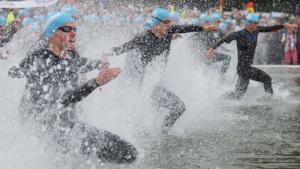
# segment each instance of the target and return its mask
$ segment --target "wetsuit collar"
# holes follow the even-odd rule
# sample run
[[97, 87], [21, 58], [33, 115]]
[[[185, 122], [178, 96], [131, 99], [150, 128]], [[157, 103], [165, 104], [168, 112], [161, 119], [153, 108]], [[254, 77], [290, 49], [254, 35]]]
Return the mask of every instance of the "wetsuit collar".
[[73, 55], [73, 54], [77, 52], [74, 51], [64, 51], [66, 52], [65, 55], [67, 56], [63, 57], [62, 57], [56, 54], [56, 53], [49, 49], [49, 47], [47, 44], [46, 50], [52, 55], [56, 58], [63, 59], [61, 60], [67, 59]]
[[246, 31], [249, 33], [254, 33], [256, 31], [251, 31], [253, 32], [249, 31], [246, 27], [245, 30]]
[[150, 34], [159, 39], [162, 39], [166, 37], [168, 35], [165, 35], [161, 37], [157, 36], [154, 32], [150, 31], [149, 32]]

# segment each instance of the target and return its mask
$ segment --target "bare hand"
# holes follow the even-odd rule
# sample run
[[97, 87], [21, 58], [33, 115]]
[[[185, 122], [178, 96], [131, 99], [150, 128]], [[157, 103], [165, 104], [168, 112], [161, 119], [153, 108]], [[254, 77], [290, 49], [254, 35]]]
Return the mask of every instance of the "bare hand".
[[122, 70], [118, 67], [114, 68], [101, 67], [101, 69], [97, 77], [96, 78], [96, 83], [99, 85], [103, 85], [114, 79], [118, 76], [121, 71]]
[[182, 35], [180, 34], [174, 34], [172, 38], [174, 40], [181, 38], [182, 38]]
[[207, 25], [203, 26], [203, 30], [206, 32], [212, 32], [217, 30], [218, 29], [218, 25], [214, 24], [210, 25]]
[[212, 59], [210, 58], [212, 57], [214, 53], [214, 49], [213, 48], [209, 48], [209, 50], [208, 50], [206, 55], [208, 59]]

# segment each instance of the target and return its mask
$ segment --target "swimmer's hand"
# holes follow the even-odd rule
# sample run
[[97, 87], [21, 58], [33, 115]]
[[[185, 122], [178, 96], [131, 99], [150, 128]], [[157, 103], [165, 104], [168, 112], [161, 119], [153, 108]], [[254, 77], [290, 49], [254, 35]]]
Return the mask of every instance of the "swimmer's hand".
[[182, 35], [180, 34], [174, 34], [172, 38], [174, 40], [181, 38], [182, 38]]
[[119, 67], [111, 68], [105, 67], [101, 67], [101, 69], [98, 75], [95, 79], [97, 84], [101, 86], [109, 82], [114, 79], [121, 73], [121, 69]]
[[212, 25], [207, 25], [203, 26], [203, 30], [206, 32], [212, 32], [217, 30], [218, 29], [218, 25], [214, 24], [210, 24]]
[[210, 58], [212, 57], [214, 53], [214, 49], [213, 48], [209, 48], [209, 49], [206, 54], [206, 56], [208, 59], [212, 59]]

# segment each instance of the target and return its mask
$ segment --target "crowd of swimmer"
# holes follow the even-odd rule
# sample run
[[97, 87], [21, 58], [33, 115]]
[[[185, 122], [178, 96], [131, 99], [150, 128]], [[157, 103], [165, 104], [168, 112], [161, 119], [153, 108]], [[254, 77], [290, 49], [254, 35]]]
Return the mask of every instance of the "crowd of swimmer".
[[[12, 39], [14, 34], [21, 29], [34, 35], [33, 36], [41, 34], [46, 20], [58, 11], [64, 11], [77, 18], [79, 25], [85, 23], [103, 25], [107, 25], [111, 24], [115, 27], [123, 27], [132, 28], [134, 33], [137, 32], [143, 31], [144, 27], [144, 24], [151, 14], [154, 7], [138, 6], [132, 6], [134, 5], [109, 7], [105, 5], [96, 3], [95, 4], [87, 3], [77, 3], [73, 5], [67, 5], [64, 3], [59, 3], [58, 5], [50, 7], [44, 8], [8, 9], [0, 9], [0, 48]], [[180, 7], [170, 4], [166, 7], [170, 12], [170, 16], [172, 19], [174, 24], [179, 24], [183, 25], [190, 24], [204, 24], [202, 23], [221, 21], [220, 29], [227, 33], [243, 29], [245, 26], [246, 11], [242, 11], [234, 10], [230, 12], [220, 14], [220, 12], [212, 8], [207, 11], [201, 11], [196, 8]], [[263, 42], [259, 40], [258, 53], [260, 55], [269, 54], [268, 57], [259, 57], [254, 60], [257, 62], [263, 64], [281, 64], [283, 59], [284, 46], [281, 42], [283, 32], [272, 34], [264, 34], [262, 35]], [[278, 24], [287, 18], [287, 16], [274, 17], [270, 16], [262, 16], [260, 19], [260, 25], [266, 26]], [[5, 51], [1, 50], [0, 54], [0, 58], [4, 59], [8, 57], [12, 51]], [[25, 43], [30, 40], [30, 36], [26, 39], [22, 39]], [[276, 45], [276, 50], [274, 50], [274, 45]], [[272, 44], [268, 42], [273, 41]]]
[[[231, 57], [216, 49], [224, 43], [229, 43], [233, 40], [237, 40], [238, 56], [238, 64], [237, 69], [238, 79], [235, 91], [227, 94], [225, 98], [238, 99], [243, 97], [251, 80], [262, 82], [266, 91], [269, 95], [273, 94], [271, 76], [259, 69], [252, 67], [255, 49], [257, 44], [257, 37], [260, 32], [272, 32], [277, 30], [295, 26], [288, 23], [265, 27], [258, 26], [259, 16], [255, 14], [248, 14], [243, 23], [246, 27], [230, 33], [226, 31], [233, 21], [229, 19], [224, 21], [220, 13], [202, 14], [195, 22], [183, 24], [176, 22], [180, 15], [164, 8], [154, 8], [143, 22], [144, 31], [138, 34], [127, 42], [117, 47], [113, 47], [100, 58], [96, 60], [81, 57], [77, 52], [75, 46], [77, 30], [77, 24], [82, 21], [77, 14], [77, 10], [74, 6], [66, 5], [59, 11], [51, 11], [44, 18], [36, 17], [41, 20], [43, 41], [37, 49], [28, 53], [18, 66], [12, 67], [9, 71], [9, 76], [13, 78], [26, 78], [25, 90], [20, 104], [19, 111], [23, 121], [33, 122], [41, 126], [38, 130], [49, 135], [62, 153], [67, 153], [71, 152], [102, 161], [120, 164], [123, 163], [127, 164], [136, 161], [139, 151], [130, 143], [111, 132], [99, 129], [81, 121], [78, 117], [78, 113], [83, 110], [78, 108], [77, 103], [84, 99], [100, 86], [104, 85], [116, 78], [122, 72], [119, 67], [111, 68], [107, 59], [135, 50], [139, 55], [129, 55], [134, 61], [126, 64], [132, 77], [142, 86], [146, 67], [157, 57], [163, 58], [164, 66], [167, 65], [172, 40], [180, 34], [193, 32], [198, 33], [205, 33], [211, 40], [207, 48], [207, 58], [213, 62], [224, 62], [221, 73], [225, 73]], [[169, 112], [163, 121], [162, 132], [167, 134], [186, 109], [185, 103], [173, 92], [166, 88], [162, 82], [158, 82], [153, 89], [149, 103], [159, 111]], [[85, 82], [81, 82], [79, 76], [94, 70], [100, 71], [97, 76]], [[29, 20], [35, 20], [26, 15], [30, 9], [19, 10], [19, 17], [23, 16], [22, 25]], [[30, 21], [29, 27], [36, 21]]]
[[[49, 18], [59, 11], [63, 11], [69, 13], [72, 17], [76, 17], [79, 23], [88, 22], [98, 24], [111, 24], [115, 26], [131, 26], [142, 29], [144, 28], [144, 24], [151, 14], [154, 7], [144, 7], [140, 8], [132, 6], [131, 5], [110, 9], [100, 5], [97, 7], [86, 5], [65, 5], [61, 4], [56, 7], [52, 7], [40, 9], [32, 9], [28, 8], [24, 9], [0, 9], [0, 34], [1, 46], [7, 43], [18, 30], [25, 27], [30, 30], [31, 33], [37, 33], [42, 32], [43, 26]], [[236, 10], [227, 15], [221, 14], [219, 11], [212, 8], [208, 11], [202, 12], [196, 8], [191, 9], [187, 7], [175, 8], [172, 4], [168, 7], [173, 23], [184, 25], [189, 24], [199, 24], [207, 22], [222, 22], [220, 25], [220, 29], [229, 32], [241, 30], [245, 27], [245, 22], [246, 13]], [[270, 25], [278, 24], [278, 18], [262, 17], [260, 20], [260, 24], [265, 26]]]

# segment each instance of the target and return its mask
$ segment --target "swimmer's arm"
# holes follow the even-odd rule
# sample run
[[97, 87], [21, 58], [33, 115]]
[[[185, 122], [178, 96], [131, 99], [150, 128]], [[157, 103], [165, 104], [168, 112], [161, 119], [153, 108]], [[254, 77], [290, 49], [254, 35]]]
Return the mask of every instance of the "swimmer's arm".
[[12, 38], [14, 34], [12, 31], [8, 31], [10, 32], [6, 32], [4, 36], [0, 39], [0, 47], [2, 47], [11, 41]]
[[170, 32], [175, 34], [176, 33], [182, 33], [197, 32], [201, 32], [203, 31], [203, 27], [198, 25], [174, 25], [170, 27]]
[[134, 49], [136, 49], [136, 47], [143, 41], [138, 37], [135, 38], [131, 40], [132, 41], [127, 42], [122, 45], [121, 46], [112, 48], [112, 53], [110, 54], [114, 56], [118, 55], [128, 52]]
[[0, 39], [0, 47], [3, 47], [5, 44], [3, 40], [4, 39]]
[[31, 66], [33, 65], [33, 57], [35, 57], [31, 55], [27, 57], [22, 60], [18, 66], [13, 66], [13, 67], [9, 69], [8, 74], [9, 77], [14, 78], [25, 78], [27, 76]]
[[212, 46], [213, 49], [215, 49], [219, 47], [220, 45], [224, 43], [224, 42], [229, 43], [234, 40], [235, 40], [240, 36], [240, 32], [234, 32], [232, 33], [231, 33], [227, 35], [226, 35], [223, 37]]
[[60, 103], [65, 106], [67, 106], [72, 103], [76, 103], [80, 101], [86, 97], [96, 89], [99, 85], [97, 84], [95, 79], [91, 79], [93, 80], [90, 80], [84, 84], [73, 90], [70, 90], [65, 93], [62, 97]]
[[14, 66], [10, 68], [8, 72], [8, 76], [12, 78], [24, 78], [25, 76], [23, 72], [20, 68], [21, 67], [15, 66]]
[[174, 34], [178, 33], [182, 33], [197, 32], [209, 32], [216, 31], [218, 27], [219, 26], [215, 25], [211, 24], [213, 25], [207, 25], [203, 27], [204, 26], [196, 25], [174, 25], [170, 27], [170, 32]]
[[6, 45], [6, 44], [11, 40], [6, 37], [5, 37], [1, 39], [0, 40], [0, 47], [2, 47]]
[[97, 69], [99, 70], [100, 68], [101, 61], [96, 59], [91, 59], [83, 58], [83, 62], [82, 60], [83, 64], [82, 67], [80, 71], [80, 73], [86, 73], [94, 70]]
[[284, 28], [284, 25], [280, 24], [282, 25], [269, 26], [265, 27], [261, 27], [259, 26], [258, 28], [259, 32], [274, 32]]
[[121, 69], [117, 67], [118, 68], [109, 68], [104, 65], [101, 68], [101, 70], [96, 78], [91, 80], [80, 86], [74, 89], [68, 91], [64, 94], [63, 95], [60, 101], [60, 102], [62, 105], [67, 106], [72, 103], [76, 103], [80, 101], [91, 93], [99, 86], [101, 86], [109, 82], [117, 77], [121, 71]]

